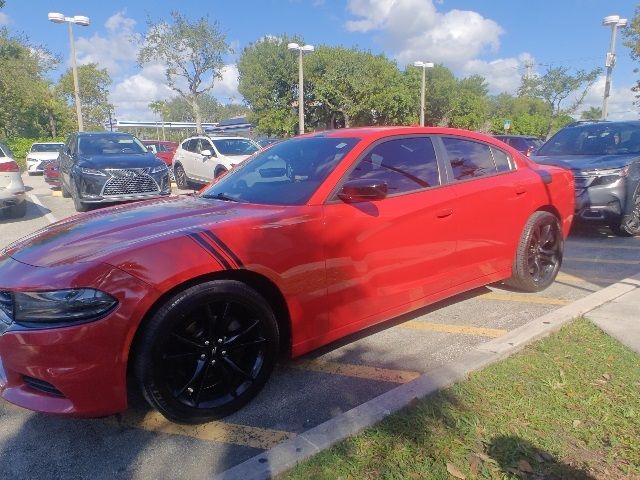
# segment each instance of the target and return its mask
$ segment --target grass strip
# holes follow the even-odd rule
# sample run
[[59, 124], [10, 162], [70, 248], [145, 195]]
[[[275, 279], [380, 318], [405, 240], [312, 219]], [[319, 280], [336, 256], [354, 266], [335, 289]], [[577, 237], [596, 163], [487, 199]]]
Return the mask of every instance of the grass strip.
[[640, 357], [584, 319], [579, 319], [552, 336], [535, 343], [516, 355], [471, 375], [467, 380], [412, 404], [378, 424], [316, 456], [281, 477], [287, 479], [541, 479], [640, 479]]

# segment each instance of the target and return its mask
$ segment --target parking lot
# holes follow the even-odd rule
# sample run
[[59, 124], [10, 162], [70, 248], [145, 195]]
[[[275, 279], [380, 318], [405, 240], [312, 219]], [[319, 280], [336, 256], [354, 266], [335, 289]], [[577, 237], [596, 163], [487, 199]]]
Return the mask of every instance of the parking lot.
[[[86, 420], [52, 417], [25, 411], [0, 400], [0, 478], [208, 478], [277, 444], [419, 376], [460, 357], [478, 344], [503, 335], [533, 319], [640, 271], [640, 238], [616, 238], [605, 228], [579, 227], [574, 229], [566, 245], [564, 264], [556, 282], [548, 289], [538, 294], [525, 294], [497, 286], [477, 289], [348, 338], [299, 359], [280, 364], [263, 392], [245, 408], [222, 421], [196, 426], [173, 425], [136, 398], [127, 413], [102, 419]], [[49, 188], [40, 177], [25, 176], [29, 203], [25, 219], [0, 221], [0, 248], [29, 233], [75, 213], [72, 202]]]

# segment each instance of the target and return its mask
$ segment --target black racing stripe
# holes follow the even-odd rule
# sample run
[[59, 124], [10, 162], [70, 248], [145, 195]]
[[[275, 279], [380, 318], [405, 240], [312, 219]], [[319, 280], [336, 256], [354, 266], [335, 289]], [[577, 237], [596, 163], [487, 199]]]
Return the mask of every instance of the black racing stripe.
[[202, 247], [220, 263], [224, 268], [228, 269], [232, 269], [232, 267], [228, 261], [218, 252], [202, 238], [198, 235], [194, 233], [187, 235]]
[[210, 231], [204, 230], [200, 232], [208, 237], [219, 246], [230, 259], [232, 259], [239, 268], [243, 267], [243, 263], [235, 253], [218, 237]]

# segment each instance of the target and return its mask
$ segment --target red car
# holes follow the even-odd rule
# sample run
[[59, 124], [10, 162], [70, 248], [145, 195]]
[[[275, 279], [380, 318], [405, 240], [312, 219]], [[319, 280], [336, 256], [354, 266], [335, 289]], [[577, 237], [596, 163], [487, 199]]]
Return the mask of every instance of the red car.
[[169, 168], [172, 164], [175, 152], [178, 147], [178, 143], [170, 141], [154, 140], [142, 140], [142, 143], [154, 153], [156, 157], [163, 161]]
[[57, 188], [61, 187], [60, 173], [59, 170], [59, 160], [55, 160], [48, 162], [44, 169], [44, 178], [47, 184]]
[[127, 409], [127, 384], [139, 387], [149, 402], [172, 421], [197, 422], [218, 418], [239, 409], [262, 389], [282, 351], [294, 357], [362, 329], [467, 290], [502, 280], [526, 291], [539, 291], [552, 283], [559, 269], [574, 210], [574, 189], [572, 173], [558, 167], [536, 165], [515, 150], [490, 137], [467, 131], [441, 128], [393, 127], [336, 130], [293, 138], [269, 147], [197, 194], [117, 206], [65, 219], [5, 248], [0, 255], [0, 394], [8, 401], [33, 410], [81, 416], [102, 416]]

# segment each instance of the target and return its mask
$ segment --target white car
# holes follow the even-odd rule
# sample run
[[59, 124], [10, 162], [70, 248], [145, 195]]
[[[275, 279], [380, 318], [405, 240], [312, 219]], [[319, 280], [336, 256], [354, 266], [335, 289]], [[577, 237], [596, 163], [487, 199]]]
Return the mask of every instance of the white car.
[[5, 145], [0, 143], [0, 217], [7, 215], [11, 218], [19, 218], [24, 217], [26, 213], [25, 188], [20, 172], [19, 168], [13, 157], [12, 153]]
[[175, 153], [173, 160], [174, 175], [179, 188], [186, 189], [193, 183], [205, 184], [218, 177], [260, 149], [260, 145], [250, 139], [242, 137], [216, 137], [204, 135], [200, 135], [183, 140]]
[[57, 159], [61, 148], [64, 146], [64, 143], [56, 142], [39, 142], [33, 144], [27, 154], [26, 160], [27, 166], [27, 171], [29, 175], [42, 174], [48, 162]]

